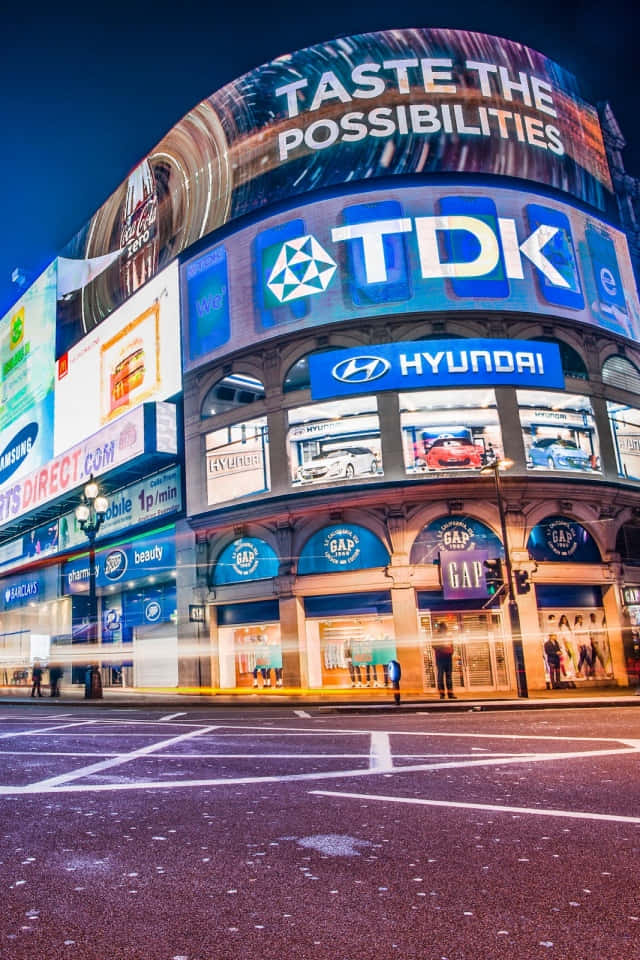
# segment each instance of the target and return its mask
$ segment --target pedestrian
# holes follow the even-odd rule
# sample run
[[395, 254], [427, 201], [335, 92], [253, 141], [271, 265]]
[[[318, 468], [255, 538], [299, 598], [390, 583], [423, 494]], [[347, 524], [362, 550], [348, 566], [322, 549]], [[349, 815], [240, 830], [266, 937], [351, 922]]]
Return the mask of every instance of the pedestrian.
[[560, 689], [561, 685], [560, 674], [561, 676], [561, 648], [556, 633], [551, 633], [544, 645], [544, 649], [548, 665], [552, 689]]
[[437, 686], [439, 693], [440, 699], [445, 699], [445, 683], [448, 699], [457, 699], [453, 693], [452, 670], [452, 661], [454, 649], [453, 644], [448, 637], [448, 629], [446, 623], [440, 622], [438, 629], [438, 637], [443, 639], [437, 639], [434, 645], [434, 649], [437, 674]]
[[60, 689], [59, 685], [63, 675], [63, 668], [58, 664], [50, 664], [49, 668], [50, 686], [50, 697], [60, 697]]
[[32, 682], [31, 697], [34, 697], [37, 690], [38, 697], [42, 697], [41, 686], [43, 671], [38, 660], [35, 660], [32, 669]]
[[401, 665], [396, 659], [392, 659], [387, 666], [387, 675], [394, 691], [394, 700], [397, 706], [400, 704], [400, 689], [401, 669]]

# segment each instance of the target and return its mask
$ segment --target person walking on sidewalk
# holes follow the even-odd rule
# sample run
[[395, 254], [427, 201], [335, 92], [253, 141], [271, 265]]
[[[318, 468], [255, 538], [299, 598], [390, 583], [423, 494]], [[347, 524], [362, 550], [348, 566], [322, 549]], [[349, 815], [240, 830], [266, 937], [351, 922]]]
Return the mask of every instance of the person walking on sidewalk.
[[445, 683], [449, 699], [457, 699], [453, 693], [452, 672], [453, 644], [447, 636], [448, 630], [446, 623], [440, 622], [438, 629], [438, 638], [434, 644], [434, 648], [437, 676], [437, 683], [440, 699], [445, 699]]
[[39, 661], [35, 660], [33, 665], [32, 672], [32, 682], [31, 697], [34, 697], [37, 691], [38, 697], [42, 697], [41, 686], [43, 671]]

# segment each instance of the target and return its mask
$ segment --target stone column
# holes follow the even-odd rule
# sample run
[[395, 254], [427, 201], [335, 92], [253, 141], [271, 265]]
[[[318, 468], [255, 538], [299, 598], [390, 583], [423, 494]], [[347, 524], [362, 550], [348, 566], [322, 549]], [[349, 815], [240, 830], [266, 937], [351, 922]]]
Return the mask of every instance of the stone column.
[[290, 585], [290, 578], [278, 578], [288, 582], [278, 585], [283, 588], [279, 600], [279, 608], [282, 654], [283, 658], [283, 685], [287, 687], [306, 687], [308, 683], [308, 675], [306, 657], [305, 621], [303, 600], [291, 594]]
[[623, 616], [620, 594], [615, 583], [602, 587], [603, 603], [609, 647], [611, 655], [611, 667], [616, 683], [621, 686], [629, 686], [625, 659], [622, 630]]

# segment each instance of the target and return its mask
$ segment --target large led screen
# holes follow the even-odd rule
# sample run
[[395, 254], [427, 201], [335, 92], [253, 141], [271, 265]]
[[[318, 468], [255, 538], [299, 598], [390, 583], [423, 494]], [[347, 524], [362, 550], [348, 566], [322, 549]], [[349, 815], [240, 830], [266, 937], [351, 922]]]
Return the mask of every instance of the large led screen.
[[248, 495], [268, 492], [270, 487], [269, 437], [266, 416], [249, 421], [235, 424], [206, 434], [206, 467], [207, 503], [213, 505]]
[[518, 390], [517, 397], [528, 469], [558, 471], [577, 471], [591, 474], [600, 472], [600, 459], [599, 442], [590, 398], [576, 394]]
[[634, 408], [626, 404], [607, 401], [608, 414], [614, 441], [618, 475], [624, 478], [634, 480], [640, 480], [640, 409]]
[[375, 397], [358, 397], [345, 400], [303, 406], [288, 412], [289, 428], [287, 438], [291, 483], [295, 486], [324, 483], [342, 484], [370, 479], [383, 473], [379, 421]]
[[558, 200], [512, 189], [454, 184], [417, 186], [361, 192], [314, 202], [248, 226], [182, 266], [184, 370], [189, 370], [227, 353], [290, 332], [350, 319], [418, 312], [477, 310], [523, 311], [545, 316], [551, 314], [596, 326], [634, 340], [640, 339], [640, 308], [625, 235], [599, 219]]
[[454, 470], [463, 471], [478, 469], [504, 455], [494, 390], [487, 389], [470, 389], [454, 391], [420, 391], [399, 394], [400, 417], [405, 468], [407, 474], [424, 475]]
[[54, 352], [56, 313], [56, 267], [52, 263], [0, 321], [0, 488], [44, 464], [52, 455], [55, 361]]
[[179, 297], [177, 264], [172, 264], [130, 299], [103, 324], [58, 359], [55, 389], [55, 415], [54, 448], [56, 454], [78, 443], [142, 402], [166, 399], [181, 390]]
[[228, 221], [268, 204], [324, 187], [395, 174], [426, 174], [445, 171], [493, 174], [524, 178], [569, 192], [602, 209], [604, 192], [611, 187], [597, 112], [580, 98], [575, 78], [551, 60], [517, 43], [481, 34], [439, 29], [405, 29], [336, 39], [277, 59], [239, 78], [201, 102], [172, 129], [110, 197], [64, 251], [64, 280], [61, 290], [58, 355], [88, 331], [180, 252]]

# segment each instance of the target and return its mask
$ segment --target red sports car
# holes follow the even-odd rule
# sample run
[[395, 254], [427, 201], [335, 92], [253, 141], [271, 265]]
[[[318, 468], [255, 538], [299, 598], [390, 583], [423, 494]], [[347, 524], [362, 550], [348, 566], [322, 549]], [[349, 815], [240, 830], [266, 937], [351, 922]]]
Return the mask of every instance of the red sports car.
[[431, 445], [425, 456], [427, 466], [432, 469], [459, 467], [478, 467], [482, 466], [483, 447], [472, 443], [462, 438], [438, 438]]

